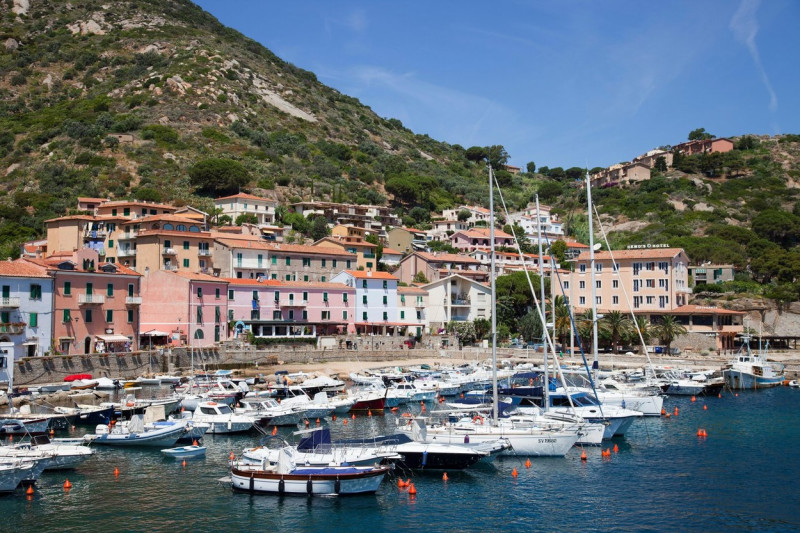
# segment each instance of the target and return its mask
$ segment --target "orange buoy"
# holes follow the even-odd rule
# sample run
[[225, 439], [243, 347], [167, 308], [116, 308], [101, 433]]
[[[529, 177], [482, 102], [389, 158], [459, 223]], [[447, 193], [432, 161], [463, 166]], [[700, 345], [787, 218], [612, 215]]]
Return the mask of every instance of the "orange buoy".
[[304, 422], [305, 426], [309, 426], [310, 424], [309, 420], [308, 419], [304, 420]]
[[587, 461], [587, 456], [585, 451], [586, 450], [582, 451], [580, 458], [583, 461]]
[[708, 409], [707, 405], [704, 404], [703, 409], [703, 410], [707, 410]]
[[693, 403], [696, 402], [696, 397], [693, 395], [691, 398], [691, 402]]
[[666, 410], [662, 407], [661, 414], [663, 417], [666, 413]]
[[187, 463], [186, 462], [185, 458], [182, 462], [182, 467], [184, 467], [185, 468]]
[[718, 392], [718, 398], [721, 398], [722, 397], [720, 392], [719, 394]]
[[318, 417], [316, 420], [316, 424], [318, 425], [320, 424], [320, 420]]
[[405, 482], [401, 479], [399, 479], [398, 482], [398, 488], [404, 488], [405, 486]]
[[353, 413], [351, 418], [354, 420], [356, 419], [356, 417], [355, 413]]
[[393, 407], [390, 409], [392, 413], [394, 413], [398, 411], [398, 407]]
[[332, 416], [332, 421], [336, 421], [337, 419], [336, 415], [334, 413]]
[[617, 444], [614, 444], [613, 451], [614, 453], [618, 453], [619, 449]]
[[25, 493], [29, 496], [34, 494], [34, 490], [32, 485], [29, 485]]
[[72, 484], [71, 483], [67, 478], [63, 486], [64, 490], [68, 490], [72, 488]]
[[115, 467], [114, 472], [114, 476], [117, 477], [118, 477], [120, 473], [118, 469], [118, 468]]
[[702, 429], [698, 429], [697, 431], [697, 435], [698, 437], [702, 437], [703, 435], [703, 431]]
[[527, 458], [525, 464], [526, 469], [530, 468], [532, 464], [529, 458]]
[[670, 418], [671, 415], [668, 413], [666, 414], [666, 418]]
[[348, 420], [347, 419], [343, 419], [343, 425], [347, 425], [348, 424]]
[[195, 438], [192, 443], [193, 446], [198, 446], [198, 442]]
[[447, 481], [449, 480], [448, 476], [446, 472], [444, 472], [442, 477], [443, 481]]
[[371, 410], [368, 410], [368, 416], [371, 417], [372, 415]]
[[678, 416], [679, 412], [678, 407], [676, 407], [674, 411], [674, 416]]
[[704, 428], [703, 431], [703, 437], [707, 437], [708, 435], [707, 436], [707, 432]]
[[416, 495], [417, 491], [416, 488], [413, 483], [410, 483], [409, 487], [409, 491], [408, 491], [410, 495]]
[[511, 474], [514, 478], [518, 477], [518, 472], [516, 468], [517, 467], [514, 467]]
[[230, 462], [231, 460], [232, 462], [235, 458], [235, 455], [233, 451], [231, 451], [229, 455]]

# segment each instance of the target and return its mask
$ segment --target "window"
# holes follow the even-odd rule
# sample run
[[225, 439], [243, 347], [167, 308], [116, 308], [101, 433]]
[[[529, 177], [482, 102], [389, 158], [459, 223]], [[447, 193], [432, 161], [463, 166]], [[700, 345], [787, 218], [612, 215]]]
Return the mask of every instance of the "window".
[[303, 281], [306, 282], [310, 281], [309, 280], [309, 276], [308, 275], [304, 275], [303, 277]]
[[305, 290], [302, 294], [302, 298], [304, 302], [307, 302], [308, 300], [308, 292], [306, 291]]
[[596, 280], [595, 283], [596, 283], [596, 287], [597, 289], [601, 289], [602, 288], [602, 284], [601, 280]]
[[579, 298], [579, 305], [585, 305], [585, 302], [586, 298], [582, 296], [580, 297]]
[[169, 240], [165, 240], [164, 243], [164, 248], [167, 249], [171, 248], [171, 241]]
[[646, 298], [646, 302], [648, 305], [652, 305], [654, 302], [655, 297], [653, 296], [647, 296]]
[[655, 262], [649, 262], [647, 263], [646, 264], [646, 270], [650, 271], [654, 271], [655, 269]]
[[619, 297], [617, 296], [612, 296], [612, 302], [614, 305], [618, 305], [619, 303]]
[[383, 298], [383, 305], [387, 305], [388, 303], [388, 296], [384, 295]]
[[383, 280], [382, 287], [384, 289], [388, 289], [388, 282], [387, 280]]
[[128, 284], [128, 295], [129, 297], [133, 297], [134, 295], [134, 284]]
[[585, 273], [586, 271], [586, 264], [580, 264], [579, 268], [579, 272], [581, 273]]
[[93, 293], [93, 283], [87, 283], [86, 286], [86, 295], [92, 295]]
[[405, 318], [405, 311], [402, 311], [401, 309], [400, 314], [400, 318], [403, 319]]
[[288, 315], [288, 319], [290, 320], [294, 320], [294, 310], [289, 310]]
[[183, 249], [185, 250], [189, 250], [190, 246], [190, 242], [188, 241], [183, 241]]
[[388, 320], [388, 312], [383, 312], [383, 320], [386, 321]]
[[260, 310], [258, 309], [254, 309], [250, 311], [250, 319], [253, 320], [260, 320]]
[[277, 256], [272, 256], [271, 259], [271, 264], [273, 265], [277, 265]]
[[367, 280], [365, 279], [366, 280], [362, 280], [362, 288], [366, 289], [367, 287]]
[[363, 312], [362, 315], [362, 320], [367, 321], [367, 312]]
[[620, 264], [615, 262], [612, 264], [612, 268], [614, 272], [619, 272], [620, 266], [618, 265]]
[[585, 289], [585, 281], [579, 281], [579, 289]]
[[302, 266], [305, 267], [310, 267], [311, 265], [311, 259], [309, 258], [302, 258]]
[[666, 273], [668, 273], [669, 269], [669, 263], [667, 262], [659, 262], [658, 267], [658, 268]]
[[87, 323], [91, 323], [93, 320], [93, 314], [91, 309], [86, 309], [85, 312], [85, 322]]
[[373, 268], [373, 263], [371, 262], [367, 262], [366, 264], [366, 268], [370, 269]]
[[642, 263], [640, 262], [635, 262], [637, 263], [633, 263], [633, 274], [637, 276], [642, 268]]
[[321, 276], [321, 277], [320, 281], [323, 282], [327, 281], [326, 280], [326, 277], [325, 276]]
[[291, 281], [291, 276], [290, 274], [286, 274], [285, 279], [285, 281]]
[[202, 299], [203, 295], [202, 287], [197, 287], [197, 297]]
[[271, 279], [273, 280], [277, 280], [277, 273], [272, 273], [271, 275]]
[[569, 289], [569, 281], [564, 281], [563, 284], [564, 289]]
[[349, 259], [347, 260], [346, 261], [346, 268], [349, 269], [351, 268], [351, 260]]
[[128, 309], [130, 310], [127, 310], [127, 322], [129, 323], [133, 323], [134, 321], [134, 312], [132, 309]]
[[69, 281], [65, 281], [64, 283], [63, 290], [63, 294], [66, 295], [71, 295], [71, 282]]
[[668, 290], [669, 284], [667, 279], [659, 279], [659, 288], [664, 288], [662, 289]]
[[615, 279], [613, 280], [612, 281], [612, 288], [617, 289], [619, 286], [619, 280]]
[[323, 302], [328, 302], [328, 294], [327, 292], [323, 292]]
[[117, 216], [117, 209], [112, 209], [112, 216]]
[[62, 322], [66, 323], [70, 321], [71, 319], [71, 314], [69, 309], [64, 309], [63, 311], [62, 318]]
[[326, 267], [326, 259], [322, 258], [324, 259], [321, 259], [321, 267]]
[[290, 266], [291, 264], [291, 258], [286, 256], [285, 261], [286, 266]]
[[231, 309], [229, 309], [228, 312], [228, 321], [233, 321], [234, 319], [234, 311]]
[[342, 318], [343, 320], [347, 320], [348, 316], [348, 312], [346, 310], [342, 312]]
[[130, 208], [124, 208], [123, 211], [123, 216], [130, 216]]
[[274, 291], [274, 300], [275, 302], [279, 302], [280, 298], [280, 292], [278, 291]]
[[324, 320], [329, 320], [330, 318], [330, 311], [322, 311], [321, 314], [321, 319]]
[[[416, 316], [417, 320], [421, 320], [422, 318], [422, 311], [416, 311]], [[485, 315], [485, 310], [478, 309], [478, 316], [484, 317]]]
[[32, 311], [29, 315], [29, 327], [37, 327], [38, 325], [38, 313]]
[[640, 280], [636, 279], [634, 279], [633, 282], [633, 290], [638, 292], [640, 284]]
[[202, 307], [197, 307], [196, 310], [196, 320], [197, 324], [203, 324], [203, 312]]
[[282, 316], [280, 311], [278, 310], [274, 310], [273, 313], [273, 320], [281, 320]]
[[596, 304], [598, 305], [602, 304], [602, 297], [600, 296], [596, 296]]
[[640, 296], [634, 296], [633, 300], [633, 304], [634, 308], [639, 308], [641, 304], [642, 300], [642, 297]]
[[220, 306], [215, 306], [215, 324], [219, 324], [221, 320], [221, 310]]
[[189, 268], [190, 266], [190, 261], [187, 257], [186, 259], [183, 259], [183, 267], [185, 268]]
[[664, 308], [669, 304], [669, 297], [667, 296], [659, 296], [659, 307]]
[[228, 298], [229, 300], [233, 300], [234, 298], [234, 290], [230, 289], [228, 291]]
[[221, 289], [220, 288], [216, 288], [215, 291], [215, 299], [220, 299], [221, 291]]
[[42, 296], [42, 289], [41, 285], [36, 284], [32, 284], [30, 287], [30, 299], [37, 300], [41, 300]]
[[600, 273], [602, 272], [602, 264], [600, 263], [595, 263], [595, 272]]
[[362, 304], [367, 305], [368, 303], [368, 299], [367, 295], [363, 295], [362, 298]]
[[655, 280], [651, 279], [647, 279], [646, 282], [646, 287], [649, 288], [655, 288]]
[[302, 320], [307, 320], [308, 318], [308, 314], [307, 310], [303, 310], [302, 313]]
[[257, 257], [257, 266], [258, 268], [262, 268], [263, 256], [262, 254], [258, 254]]
[[0, 323], [6, 324], [10, 323], [10, 312], [4, 311], [0, 313]]

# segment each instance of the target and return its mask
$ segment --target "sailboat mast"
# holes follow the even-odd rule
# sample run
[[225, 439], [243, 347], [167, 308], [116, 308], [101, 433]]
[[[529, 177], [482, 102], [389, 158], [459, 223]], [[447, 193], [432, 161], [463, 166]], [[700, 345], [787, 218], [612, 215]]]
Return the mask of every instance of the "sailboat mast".
[[491, 164], [488, 165], [490, 199], [489, 197], [490, 225], [490, 279], [491, 301], [491, 333], [492, 367], [493, 407], [493, 419], [495, 424], [498, 419], [498, 400], [497, 365], [497, 358], [496, 343], [497, 339], [496, 312], [495, 253], [495, 220], [493, 196], [493, 174]]
[[597, 378], [597, 374], [599, 369], [598, 354], [598, 328], [596, 302], [595, 258], [595, 254], [593, 232], [593, 210], [590, 179], [588, 171], [586, 177], [587, 202], [588, 210], [588, 222], [590, 254], [590, 270], [591, 292], [592, 326], [592, 343], [593, 363], [592, 368], [595, 381]]
[[547, 320], [545, 298], [545, 291], [543, 263], [542, 243], [540, 209], [538, 194], [535, 195], [536, 208], [536, 216], [538, 249], [538, 259], [539, 265], [541, 314], [543, 321], [542, 327], [543, 327], [542, 343], [543, 347], [543, 359], [544, 365], [543, 369], [544, 383], [543, 391], [544, 399], [543, 405], [545, 410], [549, 410], [549, 390], [548, 386], [549, 382], [548, 371], [548, 349]]

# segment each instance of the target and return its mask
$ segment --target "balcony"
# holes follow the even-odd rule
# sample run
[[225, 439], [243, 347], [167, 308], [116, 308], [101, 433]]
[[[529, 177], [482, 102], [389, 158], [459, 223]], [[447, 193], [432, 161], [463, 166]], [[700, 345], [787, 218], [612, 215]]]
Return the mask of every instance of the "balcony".
[[129, 240], [136, 239], [137, 236], [137, 232], [127, 232], [121, 234], [116, 238], [119, 240]]
[[0, 308], [20, 308], [20, 297], [2, 297], [0, 300]]
[[162, 270], [171, 271], [178, 271], [179, 269], [179, 267], [177, 265], [165, 264], [162, 266]]
[[105, 296], [98, 294], [78, 294], [78, 301], [79, 305], [94, 305], [96, 304], [101, 305], [105, 303]]
[[3, 333], [13, 335], [19, 335], [24, 333], [26, 325], [25, 323], [0, 323], [0, 333]]
[[120, 257], [126, 257], [135, 256], [136, 254], [136, 249], [124, 248], [118, 248], [117, 251], [117, 256]]
[[198, 251], [198, 255], [202, 257], [208, 257], [212, 255], [212, 254], [211, 250], [207, 249], [199, 249]]
[[162, 255], [176, 256], [176, 250], [173, 248], [164, 248], [162, 251]]
[[97, 230], [88, 230], [84, 232], [83, 238], [87, 240], [104, 240], [107, 236], [107, 231], [99, 229]]
[[451, 305], [454, 306], [467, 306], [467, 307], [471, 305], [471, 303], [470, 299], [457, 298], [453, 297], [455, 298], [451, 298]]
[[142, 303], [142, 297], [131, 296], [127, 296], [126, 299], [126, 305], [141, 305]]
[[288, 299], [280, 301], [279, 306], [282, 307], [297, 307], [301, 308], [307, 306], [307, 301], [301, 300], [289, 300]]

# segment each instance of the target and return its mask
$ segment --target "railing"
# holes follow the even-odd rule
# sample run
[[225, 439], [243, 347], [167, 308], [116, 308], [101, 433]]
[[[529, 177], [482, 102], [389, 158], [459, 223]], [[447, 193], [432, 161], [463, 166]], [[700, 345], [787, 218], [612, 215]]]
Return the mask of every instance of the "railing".
[[287, 300], [283, 300], [279, 303], [280, 307], [307, 307], [307, 301], [301, 300], [293, 300], [295, 299], [290, 300], [286, 299]]
[[105, 304], [105, 296], [98, 294], [78, 294], [78, 301], [79, 305], [90, 304]]
[[104, 230], [88, 230], [84, 232], [84, 239], [105, 239], [108, 233]]
[[20, 305], [20, 297], [2, 297], [0, 300], [0, 307], [5, 308], [18, 308]]
[[212, 254], [212, 252], [208, 249], [199, 249], [198, 251], [198, 255], [201, 256], [211, 256]]
[[141, 305], [142, 303], [142, 297], [131, 296], [127, 296], [126, 299], [126, 304], [129, 305]]
[[24, 333], [26, 324], [24, 323], [0, 323], [0, 333], [4, 333], [14, 335], [18, 335]]
[[452, 305], [461, 306], [467, 306], [471, 305], [471, 303], [470, 299], [469, 299], [452, 298]]
[[173, 248], [164, 248], [162, 251], [162, 255], [176, 255], [176, 250]]
[[175, 271], [179, 270], [179, 267], [176, 265], [163, 265], [162, 270], [171, 271]]
[[117, 256], [119, 257], [134, 256], [136, 255], [136, 249], [125, 249], [119, 248], [121, 249], [117, 249]]

